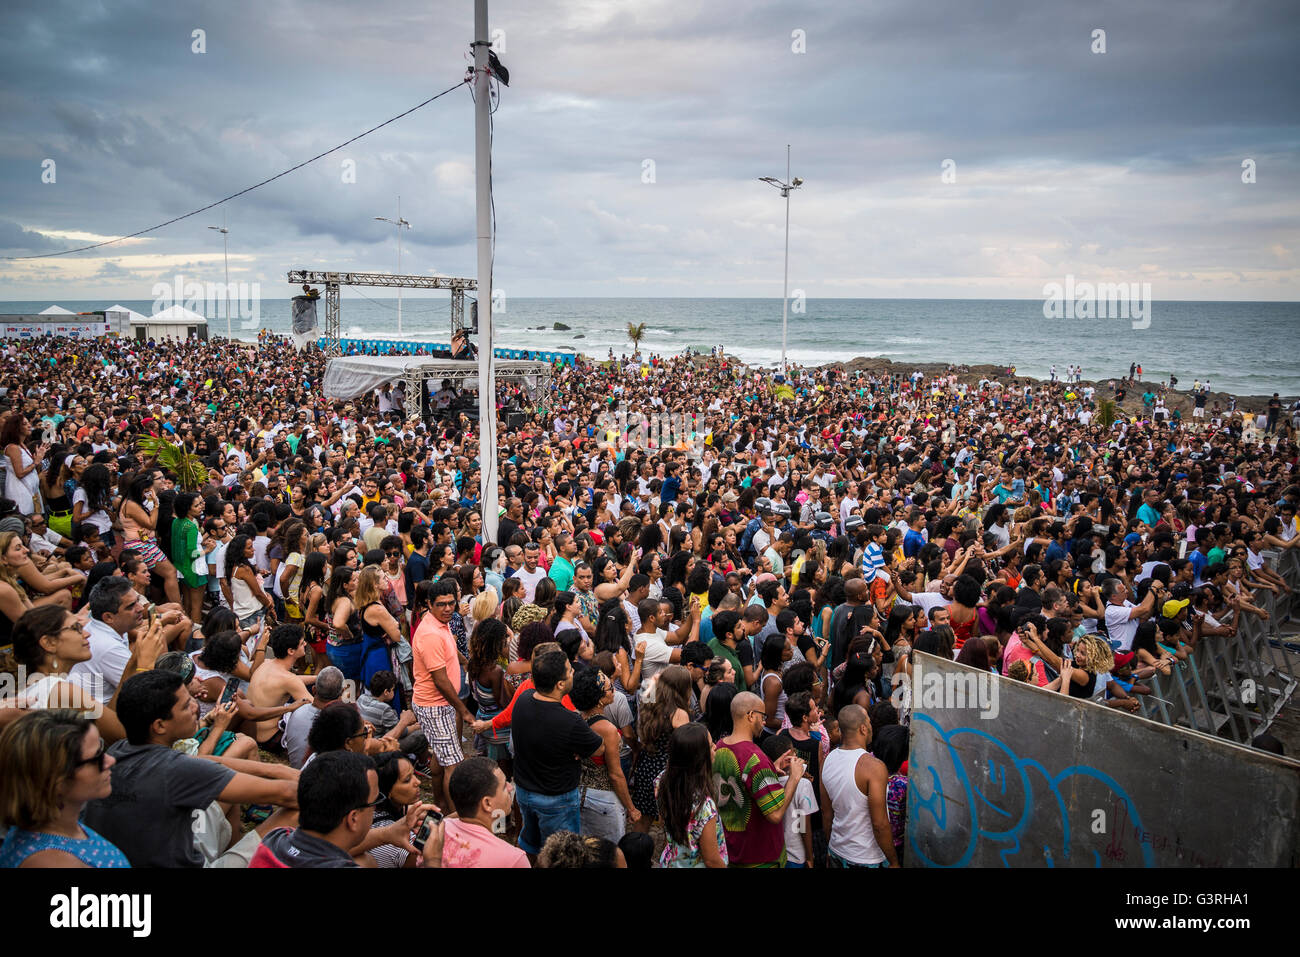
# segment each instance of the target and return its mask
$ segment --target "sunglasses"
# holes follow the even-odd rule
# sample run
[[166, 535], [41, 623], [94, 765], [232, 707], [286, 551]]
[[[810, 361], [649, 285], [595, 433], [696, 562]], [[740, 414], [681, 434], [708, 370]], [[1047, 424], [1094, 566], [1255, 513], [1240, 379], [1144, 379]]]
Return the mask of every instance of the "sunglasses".
[[71, 774], [75, 774], [84, 764], [96, 763], [98, 771], [102, 772], [105, 768], [106, 750], [106, 746], [104, 741], [101, 737], [96, 753], [89, 758], [84, 758], [73, 763]]
[[364, 803], [353, 808], [353, 810], [363, 810], [376, 808], [388, 800], [388, 796], [383, 793], [381, 791], [375, 801]]

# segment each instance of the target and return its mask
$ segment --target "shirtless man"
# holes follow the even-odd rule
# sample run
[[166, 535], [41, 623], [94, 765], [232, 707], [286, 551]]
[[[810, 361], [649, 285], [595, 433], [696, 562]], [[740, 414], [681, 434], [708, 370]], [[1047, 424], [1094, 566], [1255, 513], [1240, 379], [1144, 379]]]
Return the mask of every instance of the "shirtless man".
[[[254, 656], [252, 677], [247, 694], [250, 703], [257, 707], [275, 708], [296, 702], [309, 703], [314, 698], [307, 685], [314, 684], [316, 676], [300, 676], [292, 670], [306, 656], [307, 648], [302, 627], [295, 624], [281, 624], [259, 640]], [[278, 719], [256, 721], [255, 736], [259, 747], [276, 754], [284, 753]]]

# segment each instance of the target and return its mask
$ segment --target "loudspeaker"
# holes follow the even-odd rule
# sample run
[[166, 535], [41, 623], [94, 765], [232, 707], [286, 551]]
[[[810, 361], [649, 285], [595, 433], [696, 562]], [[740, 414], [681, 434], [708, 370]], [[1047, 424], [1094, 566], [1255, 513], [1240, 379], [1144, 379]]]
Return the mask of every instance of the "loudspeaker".
[[506, 431], [517, 431], [524, 427], [526, 419], [525, 413], [521, 411], [508, 411], [505, 413]]

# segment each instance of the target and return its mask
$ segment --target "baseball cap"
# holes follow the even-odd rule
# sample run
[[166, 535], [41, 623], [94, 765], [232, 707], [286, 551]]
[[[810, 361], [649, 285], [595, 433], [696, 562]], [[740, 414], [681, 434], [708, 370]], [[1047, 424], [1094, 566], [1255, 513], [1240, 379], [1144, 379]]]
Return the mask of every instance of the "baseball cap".
[[1162, 613], [1163, 617], [1172, 619], [1181, 611], [1191, 603], [1188, 599], [1171, 599], [1165, 602], [1162, 608]]

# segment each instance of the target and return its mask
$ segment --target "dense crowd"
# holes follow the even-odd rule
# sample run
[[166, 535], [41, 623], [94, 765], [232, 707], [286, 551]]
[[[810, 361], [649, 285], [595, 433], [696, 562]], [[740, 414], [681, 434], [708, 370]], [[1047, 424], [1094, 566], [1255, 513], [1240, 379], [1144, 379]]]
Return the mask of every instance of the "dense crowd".
[[[1164, 415], [1166, 388], [1082, 381], [1080, 369], [1050, 380], [795, 369], [783, 380], [723, 356], [627, 357], [557, 368], [540, 396], [505, 383], [498, 390], [499, 514], [486, 524], [479, 506], [480, 448], [450, 384], [442, 384], [430, 417], [409, 419], [391, 389], [344, 402], [320, 394], [324, 358], [265, 335], [255, 347], [222, 342], [38, 341], [5, 344], [0, 444], [5, 475], [0, 511], [0, 645], [8, 675], [0, 693], [0, 863], [6, 866], [507, 867], [898, 867], [905, 857], [911, 658], [918, 651], [1135, 713], [1152, 674], [1169, 671], [1203, 636], [1229, 633], [1286, 588], [1262, 553], [1298, 547], [1295, 423], [1270, 410], [1267, 430], [1244, 432], [1239, 418]], [[1143, 410], [1116, 415], [1115, 396], [1145, 387]], [[657, 416], [692, 422], [694, 434], [645, 428]]]

